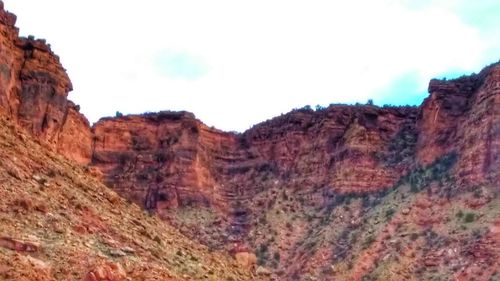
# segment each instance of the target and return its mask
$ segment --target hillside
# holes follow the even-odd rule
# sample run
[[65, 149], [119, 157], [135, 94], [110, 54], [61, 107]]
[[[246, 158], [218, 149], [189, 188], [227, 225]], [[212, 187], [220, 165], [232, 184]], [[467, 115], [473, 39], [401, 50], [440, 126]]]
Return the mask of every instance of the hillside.
[[[122, 198], [94, 178], [92, 169], [81, 167], [34, 141], [24, 132], [5, 120], [0, 119], [0, 218], [0, 280], [207, 280], [256, 280], [250, 273], [238, 267], [233, 259], [222, 253], [210, 251], [207, 247], [191, 241], [169, 225]], [[101, 278], [91, 278], [92, 273]]]

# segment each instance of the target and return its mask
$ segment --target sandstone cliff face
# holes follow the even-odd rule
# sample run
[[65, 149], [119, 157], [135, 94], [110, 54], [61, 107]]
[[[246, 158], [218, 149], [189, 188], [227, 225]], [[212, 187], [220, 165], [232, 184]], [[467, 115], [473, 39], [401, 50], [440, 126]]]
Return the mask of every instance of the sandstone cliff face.
[[[252, 183], [256, 178], [269, 177], [282, 182], [293, 182], [316, 187], [328, 186], [332, 191], [343, 193], [357, 193], [378, 191], [392, 186], [409, 167], [414, 152], [411, 147], [416, 140], [415, 124], [417, 108], [382, 109], [371, 106], [360, 108], [349, 106], [333, 106], [319, 112], [308, 110], [299, 110], [258, 125], [241, 135], [226, 133], [207, 127], [187, 113], [163, 113], [103, 119], [94, 126], [95, 141], [93, 163], [103, 171], [109, 184], [150, 209], [158, 209], [195, 204], [206, 206], [227, 206], [238, 194], [247, 199], [261, 190], [258, 182]], [[408, 151], [402, 151], [394, 145], [395, 141], [403, 142]]]
[[14, 25], [17, 17], [3, 9], [3, 3], [0, 2], [0, 31], [1, 35], [0, 62], [0, 113], [13, 120], [43, 141], [71, 159], [81, 163], [89, 163], [92, 151], [91, 146], [92, 139], [88, 122], [85, 117], [78, 112], [78, 107], [66, 99], [68, 92], [72, 90], [71, 82], [60, 62], [58, 57], [54, 54], [44, 40], [29, 38], [19, 38], [17, 29]]
[[[359, 193], [377, 191], [392, 186], [395, 182], [409, 166], [408, 158], [413, 156], [413, 147], [417, 137], [414, 125], [416, 118], [416, 108], [379, 108], [372, 106], [355, 107], [351, 106], [332, 106], [321, 111], [299, 110], [258, 125], [246, 132], [243, 137], [257, 157], [274, 164], [284, 177], [302, 181], [305, 185], [326, 186], [337, 193]], [[404, 142], [398, 148], [396, 142]]]
[[500, 66], [494, 65], [483, 70], [480, 74], [448, 81], [432, 80], [429, 87], [430, 95], [420, 108], [391, 108], [334, 106], [318, 111], [301, 109], [262, 123], [239, 135], [219, 131], [207, 127], [188, 113], [164, 113], [105, 119], [97, 123], [94, 128], [96, 138], [93, 163], [103, 171], [108, 183], [149, 209], [160, 209], [197, 204], [203, 206], [218, 206], [225, 209], [237, 200], [247, 200], [265, 189], [262, 178], [271, 179], [280, 184], [320, 188], [325, 187], [332, 192], [343, 194], [352, 193], [377, 192], [391, 187], [411, 168], [421, 165], [426, 166], [443, 156], [455, 152], [459, 157], [453, 175], [464, 184], [477, 184], [498, 181], [499, 152], [499, 101]]
[[418, 160], [425, 166], [444, 154], [454, 152], [460, 156], [456, 170], [456, 177], [465, 184], [476, 184], [489, 180], [493, 182], [499, 182], [498, 172], [500, 152], [500, 64], [495, 64], [486, 68], [478, 74], [464, 77], [449, 81], [431, 80], [429, 87], [430, 96], [426, 99], [421, 107], [421, 117], [417, 128], [421, 132], [418, 144]]
[[95, 136], [93, 164], [103, 172], [109, 185], [115, 188], [127, 197], [149, 209], [155, 209], [159, 210], [181, 206], [186, 206], [196, 203], [202, 206], [211, 206], [217, 203], [217, 189], [219, 188], [213, 163], [216, 157], [226, 148], [231, 146], [235, 140], [232, 135], [208, 128], [196, 119], [192, 114], [183, 112], [163, 112], [156, 114], [149, 114], [141, 116], [129, 116], [118, 118], [109, 118], [103, 119], [96, 124], [93, 129]]

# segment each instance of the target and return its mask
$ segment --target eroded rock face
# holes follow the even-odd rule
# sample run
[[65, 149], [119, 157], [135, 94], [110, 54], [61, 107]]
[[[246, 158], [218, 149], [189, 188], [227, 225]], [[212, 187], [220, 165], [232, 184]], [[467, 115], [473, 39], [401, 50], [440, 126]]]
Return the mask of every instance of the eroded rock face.
[[149, 209], [162, 209], [195, 204], [199, 206], [211, 206], [217, 203], [217, 195], [218, 184], [215, 159], [224, 150], [224, 146], [229, 147], [235, 143], [235, 136], [210, 129], [194, 118], [192, 114], [184, 112], [163, 112], [156, 114], [149, 114], [141, 116], [130, 116], [119, 118], [107, 118], [100, 121], [93, 127], [95, 138], [93, 164], [102, 170], [106, 177], [105, 181], [127, 197]]
[[[209, 128], [189, 114], [166, 112], [141, 116], [103, 119], [94, 126], [94, 133], [96, 137], [93, 163], [103, 171], [109, 184], [149, 209], [159, 209], [194, 204], [200, 206], [226, 206], [241, 198], [248, 198], [260, 191], [253, 183], [256, 177], [272, 177], [279, 181], [299, 181], [310, 186], [329, 186], [334, 191], [342, 193], [353, 193], [377, 191], [392, 186], [407, 168], [414, 151], [410, 148], [416, 141], [415, 124], [417, 108], [383, 109], [370, 106], [359, 108], [348, 106], [334, 106], [319, 112], [308, 110], [299, 110], [258, 125], [241, 135], [226, 133]], [[408, 142], [409, 151], [396, 151], [395, 141]]]
[[69, 158], [81, 163], [89, 163], [91, 156], [91, 144], [92, 138], [88, 122], [84, 116], [78, 112], [78, 107], [67, 99], [68, 92], [72, 90], [72, 84], [57, 56], [51, 51], [50, 46], [40, 39], [36, 40], [32, 37], [22, 39], [18, 35], [18, 29], [14, 26], [16, 17], [3, 9], [3, 2], [0, 8], [0, 70], [0, 113], [8, 118], [15, 120], [19, 125]]
[[426, 99], [421, 107], [420, 118], [418, 124], [419, 136], [417, 157], [420, 164], [427, 165], [444, 154], [449, 153], [456, 153], [459, 158], [455, 171], [457, 178], [465, 184], [478, 184], [487, 180], [494, 182], [499, 182], [500, 150], [500, 64], [495, 64], [486, 68], [477, 75], [465, 76], [451, 81], [431, 80], [429, 87], [430, 96]]
[[373, 106], [353, 106], [335, 105], [316, 111], [305, 108], [297, 110], [257, 125], [242, 134], [226, 133], [206, 126], [188, 112], [170, 112], [102, 119], [92, 128], [95, 138], [93, 164], [101, 170], [107, 183], [118, 191], [147, 209], [160, 213], [171, 208], [190, 206], [214, 207], [230, 218], [229, 228], [236, 238], [228, 240], [238, 242], [248, 229], [248, 217], [253, 214], [248, 205], [256, 195], [277, 185], [307, 191], [304, 200], [318, 205], [327, 204], [335, 195], [375, 193], [386, 190], [391, 187], [410, 170], [420, 165], [427, 166], [446, 155], [458, 154], [458, 161], [452, 173], [463, 185], [498, 181], [500, 131], [499, 127], [500, 77], [500, 66], [492, 65], [479, 74], [448, 81], [432, 80], [429, 87], [430, 95], [421, 107], [380, 108]]

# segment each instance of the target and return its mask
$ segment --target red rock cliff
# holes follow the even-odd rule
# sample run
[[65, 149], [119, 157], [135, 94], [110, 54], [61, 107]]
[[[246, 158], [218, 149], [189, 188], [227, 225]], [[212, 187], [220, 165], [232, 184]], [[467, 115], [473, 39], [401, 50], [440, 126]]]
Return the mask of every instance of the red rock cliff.
[[105, 118], [98, 122], [93, 129], [95, 137], [93, 164], [101, 169], [106, 177], [106, 182], [127, 197], [149, 209], [161, 209], [196, 203], [207, 206], [217, 204], [217, 192], [219, 188], [218, 173], [216, 169], [218, 157], [227, 149], [233, 147], [236, 140], [235, 136], [209, 128], [194, 118], [192, 114], [184, 112], [161, 112], [157, 114], [148, 114], [140, 116], [128, 116], [117, 118]]
[[50, 145], [69, 158], [81, 163], [89, 163], [92, 154], [91, 143], [92, 139], [88, 122], [84, 116], [78, 112], [78, 107], [67, 99], [68, 92], [72, 90], [72, 84], [58, 58], [51, 50], [44, 40], [36, 40], [32, 37], [28, 38], [19, 38], [18, 30], [15, 26], [16, 16], [3, 9], [3, 2], [0, 3], [0, 113], [8, 118], [12, 119], [44, 142]]
[[354, 106], [334, 105], [322, 110], [299, 109], [257, 125], [242, 134], [236, 135], [209, 128], [186, 112], [170, 112], [102, 119], [94, 126], [95, 142], [93, 164], [103, 171], [107, 183], [129, 198], [147, 208], [161, 213], [168, 208], [187, 205], [212, 206], [226, 213], [245, 217], [249, 212], [247, 205], [255, 195], [275, 185], [286, 186], [297, 186], [309, 192], [312, 201], [321, 201], [325, 192], [340, 194], [379, 192], [391, 187], [410, 170], [420, 165], [426, 166], [446, 155], [458, 154], [458, 161], [453, 170], [453, 175], [462, 183], [467, 185], [498, 181], [499, 153], [499, 99], [500, 67], [496, 64], [485, 69], [479, 74], [448, 81], [432, 80], [429, 87], [430, 95], [420, 107], [381, 108], [373, 106]]
[[207, 206], [213, 205], [225, 208], [237, 199], [248, 198], [263, 190], [257, 179], [263, 177], [310, 186], [327, 186], [340, 193], [352, 193], [376, 191], [392, 186], [407, 169], [413, 158], [416, 135], [414, 126], [417, 113], [416, 108], [397, 108], [383, 109], [372, 106], [359, 107], [347, 106], [333, 106], [322, 111], [298, 110], [258, 125], [241, 135], [236, 135], [208, 128], [190, 114], [166, 112], [136, 116], [103, 119], [94, 126], [95, 144], [93, 163], [103, 171], [109, 184], [130, 198], [149, 209], [161, 209], [174, 206], [195, 204]]
[[455, 152], [459, 158], [455, 171], [457, 178], [465, 184], [478, 184], [487, 180], [494, 182], [499, 182], [500, 152], [500, 64], [496, 63], [486, 68], [478, 74], [447, 81], [439, 80], [431, 80], [429, 87], [430, 95], [421, 106], [418, 127], [420, 133], [417, 157], [419, 162], [425, 166], [444, 154]]

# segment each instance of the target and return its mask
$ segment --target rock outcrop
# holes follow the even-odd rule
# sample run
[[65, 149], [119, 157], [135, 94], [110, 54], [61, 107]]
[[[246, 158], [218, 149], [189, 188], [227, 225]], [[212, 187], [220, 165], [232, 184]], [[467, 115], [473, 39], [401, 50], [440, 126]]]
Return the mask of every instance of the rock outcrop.
[[161, 112], [157, 114], [148, 114], [140, 116], [128, 116], [117, 118], [105, 118], [98, 122], [93, 128], [95, 139], [92, 163], [102, 171], [108, 184], [129, 198], [150, 210], [160, 210], [173, 207], [194, 205], [203, 206], [211, 206], [218, 203], [217, 195], [220, 184], [218, 180], [217, 158], [223, 156], [225, 151], [232, 148], [237, 140], [233, 135], [209, 128], [194, 118], [192, 114], [184, 112]]
[[475, 184], [483, 182], [487, 179], [493, 182], [499, 182], [500, 152], [500, 66], [498, 63], [487, 67], [479, 73], [452, 80], [431, 80], [429, 87], [430, 96], [426, 99], [421, 107], [418, 129], [420, 133], [418, 144], [418, 161], [424, 165], [429, 164], [436, 159], [446, 153], [457, 153], [459, 157], [456, 173], [457, 178], [466, 184]]
[[81, 163], [89, 163], [92, 152], [91, 144], [92, 140], [88, 122], [84, 116], [78, 112], [79, 108], [66, 98], [72, 88], [72, 84], [58, 58], [51, 50], [49, 45], [43, 40], [32, 37], [25, 38], [19, 37], [18, 30], [15, 26], [16, 16], [3, 9], [3, 3], [0, 3], [0, 64], [0, 113], [16, 122], [38, 138], [69, 158]]

